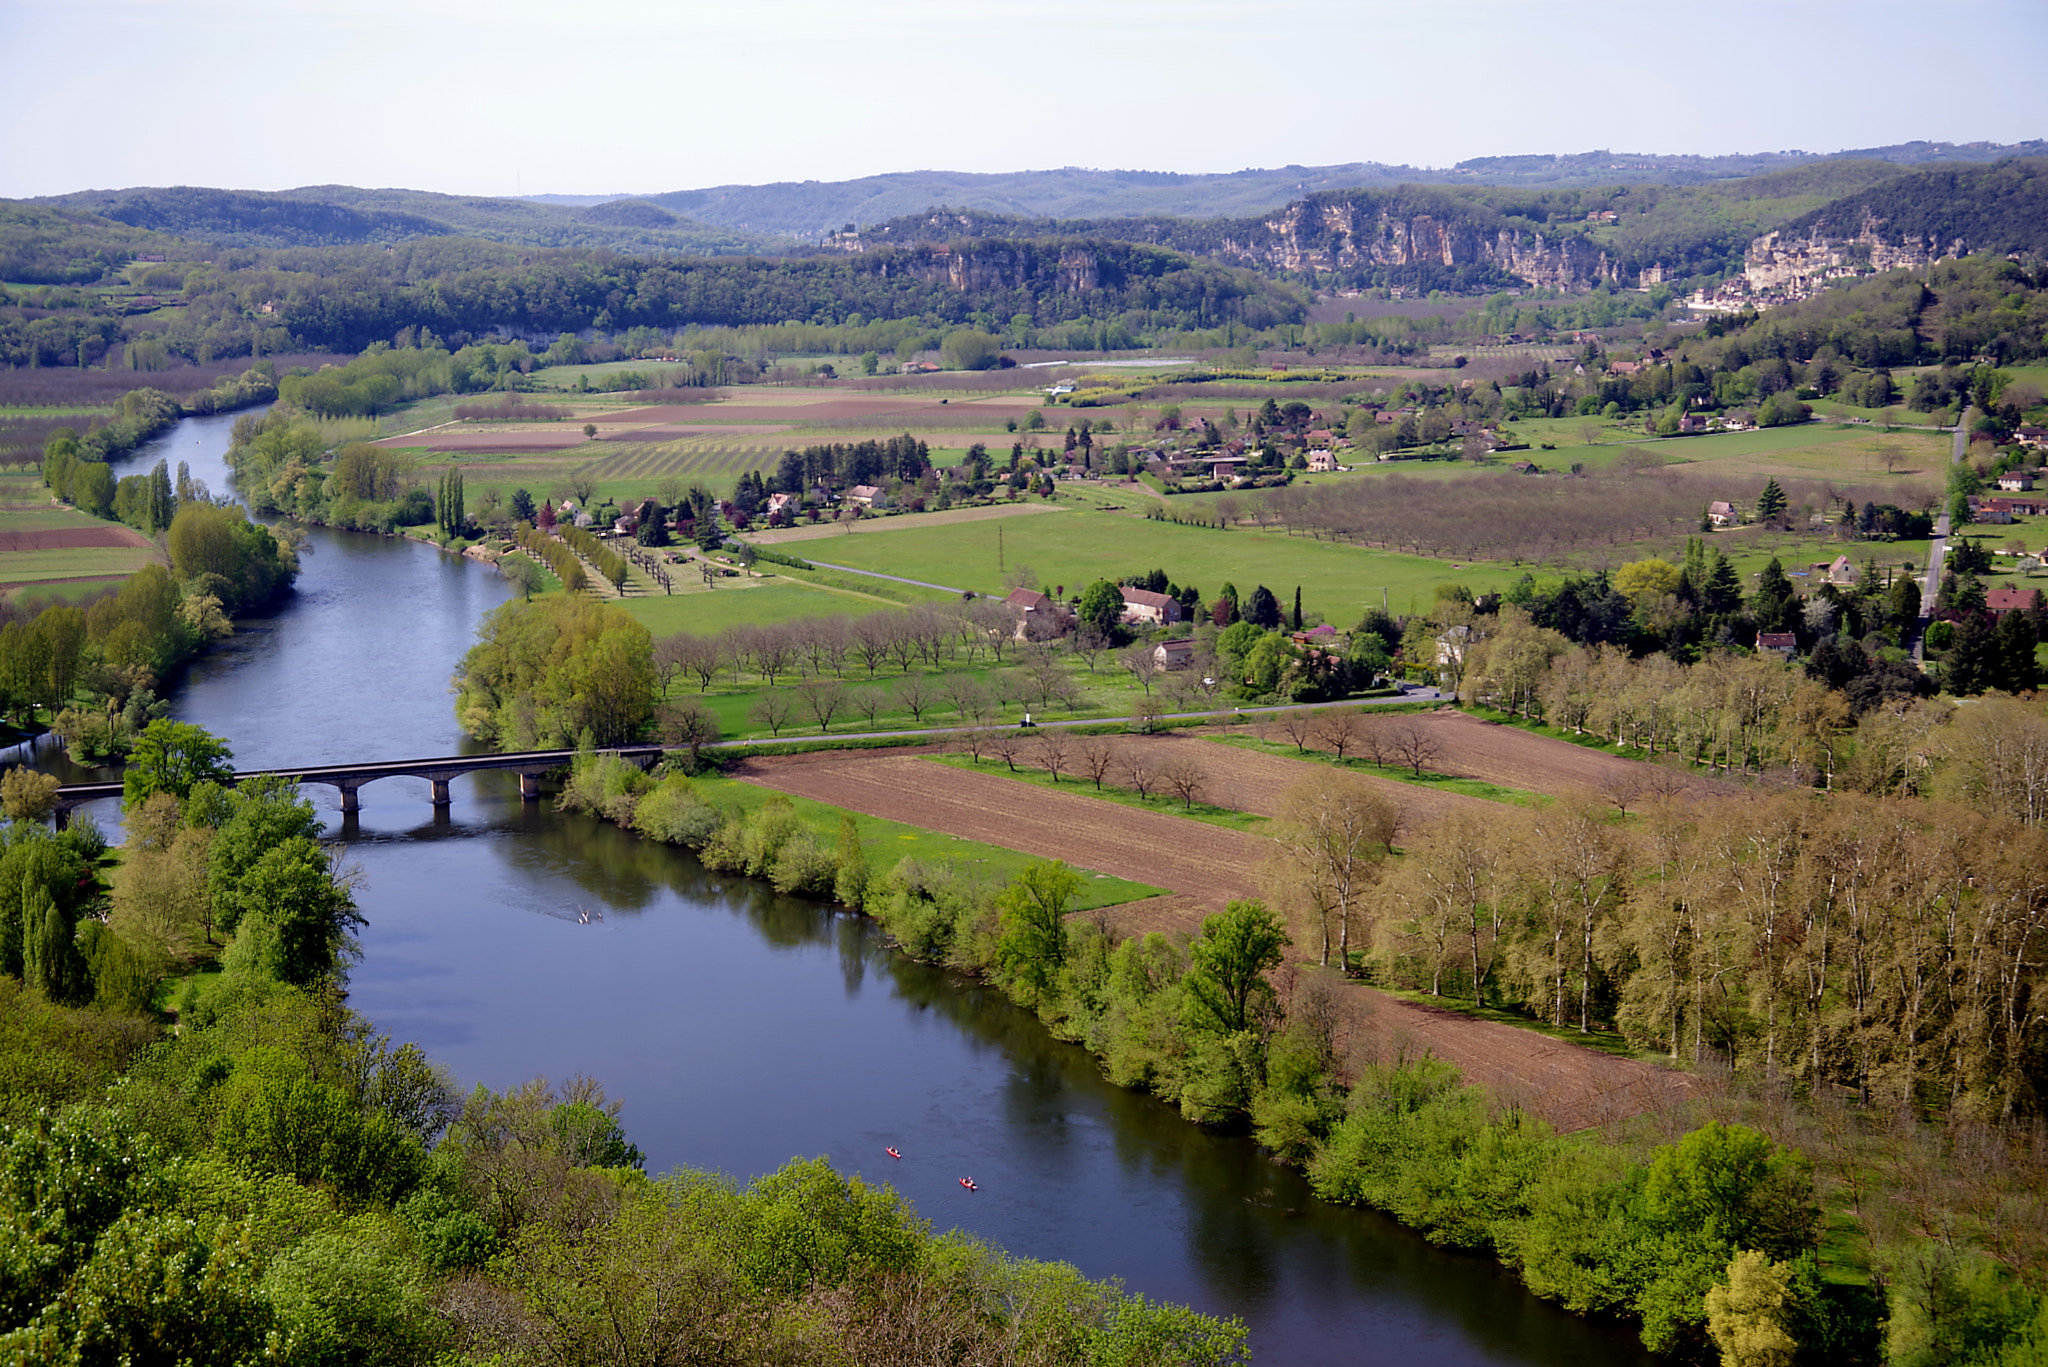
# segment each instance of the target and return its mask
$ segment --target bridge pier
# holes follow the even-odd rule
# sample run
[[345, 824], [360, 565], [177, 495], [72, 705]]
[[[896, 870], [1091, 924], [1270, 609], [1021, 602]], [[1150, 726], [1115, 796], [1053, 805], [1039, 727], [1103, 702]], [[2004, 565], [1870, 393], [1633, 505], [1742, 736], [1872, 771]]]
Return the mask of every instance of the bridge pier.
[[540, 797], [540, 774], [535, 772], [521, 772], [519, 776], [519, 792], [523, 801], [537, 801]]
[[431, 778], [432, 793], [431, 800], [433, 805], [438, 808], [445, 808], [451, 805], [450, 780], [446, 778]]
[[360, 807], [358, 792], [360, 782], [339, 782], [335, 784], [340, 794], [340, 809], [345, 815], [359, 813]]

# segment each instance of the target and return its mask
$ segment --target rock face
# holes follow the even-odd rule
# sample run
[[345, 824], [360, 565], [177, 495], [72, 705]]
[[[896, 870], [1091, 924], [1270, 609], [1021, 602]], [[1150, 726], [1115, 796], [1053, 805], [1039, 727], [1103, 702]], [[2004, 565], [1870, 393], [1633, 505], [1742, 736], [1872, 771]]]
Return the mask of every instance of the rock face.
[[1963, 240], [1940, 241], [1930, 235], [1886, 234], [1882, 220], [1867, 214], [1854, 233], [1830, 233], [1824, 224], [1774, 231], [1752, 240], [1745, 254], [1744, 276], [1752, 294], [1800, 297], [1809, 294], [1831, 280], [1865, 273], [1926, 266], [1940, 259], [1967, 254], [1971, 247]]
[[1418, 267], [1490, 269], [1540, 287], [1587, 289], [1602, 283], [1618, 283], [1617, 264], [1605, 249], [1577, 235], [1547, 239], [1534, 232], [1488, 222], [1478, 215], [1404, 210], [1399, 204], [1377, 196], [1315, 198], [1298, 202], [1258, 226], [1260, 230], [1228, 238], [1216, 255], [1245, 264], [1292, 271]]

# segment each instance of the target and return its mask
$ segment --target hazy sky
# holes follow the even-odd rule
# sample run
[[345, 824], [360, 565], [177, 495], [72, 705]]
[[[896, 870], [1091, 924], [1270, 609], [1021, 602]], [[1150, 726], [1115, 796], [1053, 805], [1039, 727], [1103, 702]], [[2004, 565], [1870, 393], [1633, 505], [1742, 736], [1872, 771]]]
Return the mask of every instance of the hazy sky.
[[2048, 135], [2048, 1], [2010, 0], [1538, 3], [1533, 0], [480, 0], [0, 0], [0, 54], [10, 118], [0, 141], [0, 197], [171, 183], [271, 189], [333, 182], [478, 194], [653, 192], [732, 182], [843, 178], [917, 168], [986, 171], [1075, 166], [1197, 171], [1368, 161], [1440, 166], [1478, 155], [1606, 149], [1653, 152], [1828, 151], [1916, 139], [2015, 141]]

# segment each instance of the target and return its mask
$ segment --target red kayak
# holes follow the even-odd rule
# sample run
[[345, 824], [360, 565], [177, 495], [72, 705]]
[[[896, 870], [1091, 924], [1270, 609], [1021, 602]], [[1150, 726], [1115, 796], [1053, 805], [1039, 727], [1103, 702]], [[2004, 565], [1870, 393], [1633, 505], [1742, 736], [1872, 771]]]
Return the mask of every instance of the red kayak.
[[884, 1150], [891, 1158], [900, 1160], [902, 1156], [900, 1152], [894, 1147], [889, 1147]]
[[959, 1180], [960, 1185], [964, 1188], [971, 1191], [978, 1190], [978, 1185], [970, 1178], [964, 1177]]

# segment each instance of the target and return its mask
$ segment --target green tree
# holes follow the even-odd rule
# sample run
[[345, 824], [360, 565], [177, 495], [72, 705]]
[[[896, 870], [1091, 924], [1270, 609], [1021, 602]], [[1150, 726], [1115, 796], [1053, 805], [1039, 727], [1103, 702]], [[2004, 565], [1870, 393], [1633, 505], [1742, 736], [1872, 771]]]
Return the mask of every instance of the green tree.
[[1260, 901], [1231, 901], [1224, 912], [1205, 918], [1201, 936], [1192, 943], [1187, 978], [1190, 1024], [1231, 1035], [1252, 1028], [1272, 990], [1264, 975], [1283, 961], [1283, 950], [1291, 942], [1277, 917]]
[[295, 783], [288, 779], [262, 776], [226, 793], [225, 812], [215, 829], [207, 851], [207, 892], [217, 928], [224, 934], [235, 933], [244, 915], [258, 907], [254, 893], [245, 887], [245, 879], [266, 854], [292, 840], [316, 841], [324, 826], [312, 803], [300, 796]]
[[1753, 1249], [1741, 1251], [1727, 1267], [1727, 1283], [1708, 1290], [1704, 1301], [1709, 1335], [1721, 1353], [1722, 1367], [1792, 1367], [1798, 1346], [1788, 1331], [1789, 1290], [1794, 1268], [1787, 1264], [1773, 1264], [1762, 1252]]
[[977, 371], [993, 369], [1000, 360], [1000, 340], [987, 333], [972, 329], [959, 329], [947, 335], [942, 347], [947, 365], [955, 369]]
[[1760, 632], [1782, 632], [1792, 630], [1800, 619], [1800, 606], [1796, 590], [1785, 573], [1779, 559], [1774, 556], [1760, 574], [1757, 588], [1751, 600], [1751, 611]]
[[1077, 609], [1078, 624], [1095, 630], [1105, 636], [1111, 633], [1118, 624], [1125, 607], [1123, 596], [1118, 587], [1103, 579], [1098, 579], [1082, 593]]
[[123, 808], [132, 811], [156, 792], [168, 792], [182, 800], [189, 796], [195, 784], [209, 781], [223, 783], [233, 780], [232, 751], [225, 742], [195, 724], [159, 719], [148, 724], [135, 740], [123, 778]]
[[1065, 916], [1068, 905], [1081, 888], [1081, 877], [1062, 861], [1034, 863], [1018, 874], [996, 899], [1001, 934], [996, 947], [997, 962], [1027, 992], [1027, 1004], [1036, 1005], [1048, 999], [1067, 955], [1068, 939]]
[[1256, 587], [1243, 611], [1243, 615], [1246, 620], [1266, 630], [1277, 630], [1282, 624], [1281, 610], [1274, 594], [1262, 584]]
[[76, 924], [71, 914], [41, 887], [24, 888], [22, 908], [24, 931], [24, 976], [27, 983], [53, 1002], [62, 1005], [79, 1004], [91, 999], [92, 987], [87, 965], [77, 946]]
[[[1992, 662], [1990, 668], [1991, 686], [2010, 693], [2023, 693], [2035, 690], [2039, 681], [2036, 648], [2038, 644], [2036, 632], [2028, 613], [2021, 611], [2008, 611], [1999, 616], [1991, 648]], [[0, 781], [0, 795], [4, 795], [4, 781]]]
[[1760, 522], [1769, 522], [1784, 514], [1788, 505], [1786, 496], [1774, 477], [1769, 479], [1758, 497], [1755, 507], [1755, 519]]
[[264, 852], [239, 880], [238, 891], [242, 912], [225, 966], [255, 972], [276, 981], [302, 988], [315, 986], [333, 976], [353, 954], [352, 929], [363, 923], [349, 891], [334, 879], [328, 855], [310, 838], [298, 834]]

